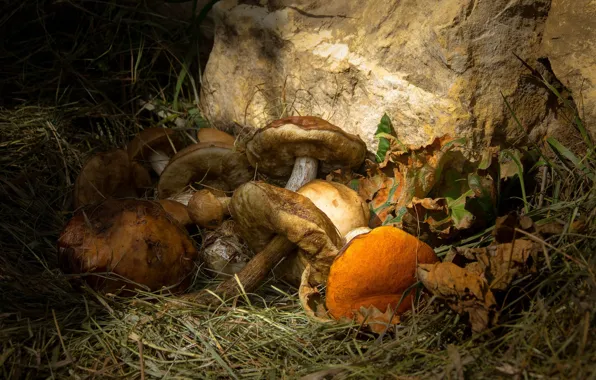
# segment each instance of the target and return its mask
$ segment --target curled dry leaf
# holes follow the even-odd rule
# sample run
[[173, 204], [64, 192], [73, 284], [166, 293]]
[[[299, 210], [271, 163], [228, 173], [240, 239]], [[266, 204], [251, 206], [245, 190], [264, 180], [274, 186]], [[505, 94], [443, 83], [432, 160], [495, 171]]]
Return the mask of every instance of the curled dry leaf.
[[514, 279], [529, 273], [535, 273], [538, 254], [540, 248], [538, 244], [530, 240], [524, 239], [518, 239], [510, 243], [506, 243], [480, 248], [455, 249], [446, 257], [445, 261], [450, 261], [460, 266], [463, 261], [468, 261], [465, 268], [486, 278], [489, 284], [491, 289], [503, 291], [507, 289]]
[[384, 332], [388, 329], [393, 328], [400, 323], [400, 317], [396, 313], [394, 309], [388, 306], [385, 312], [382, 312], [373, 306], [367, 308], [362, 306], [357, 313], [355, 313], [356, 321], [362, 324], [376, 334], [380, 334]]
[[299, 288], [299, 299], [302, 307], [308, 317], [315, 321], [322, 323], [327, 323], [335, 321], [327, 315], [327, 311], [325, 307], [325, 303], [321, 294], [318, 290], [309, 283], [309, 281], [311, 270], [311, 265], [307, 264], [301, 277], [301, 282]]
[[431, 264], [419, 264], [417, 271], [418, 277], [427, 289], [434, 295], [444, 299], [451, 309], [460, 314], [468, 313], [473, 332], [480, 332], [491, 326], [497, 321], [498, 313], [495, 297], [491, 291], [487, 280], [451, 262], [443, 262]]

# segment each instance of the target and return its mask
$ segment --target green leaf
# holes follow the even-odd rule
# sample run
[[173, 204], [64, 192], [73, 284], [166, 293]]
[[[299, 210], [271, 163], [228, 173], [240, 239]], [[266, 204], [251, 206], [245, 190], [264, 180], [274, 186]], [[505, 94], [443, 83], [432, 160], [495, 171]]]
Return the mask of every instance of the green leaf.
[[382, 137], [386, 134], [390, 136], [392, 132], [391, 121], [387, 114], [384, 114], [380, 122], [377, 127], [375, 134], [379, 141], [376, 157], [377, 162], [383, 162], [385, 159], [385, 157], [390, 148], [390, 141], [386, 137]]
[[455, 200], [451, 200], [447, 199], [447, 205], [450, 211], [450, 216], [453, 221], [455, 229], [465, 229], [471, 227], [475, 218], [473, 214], [466, 209], [466, 202], [467, 198], [474, 195], [474, 192], [470, 189]]
[[[508, 165], [512, 162], [515, 167], [520, 183], [524, 205], [525, 212], [528, 213], [529, 211], [529, 206], [527, 200], [523, 172], [524, 174], [523, 164], [521, 163], [521, 159], [519, 151], [514, 149], [509, 149], [501, 151], [499, 163], [502, 165]], [[509, 162], [506, 160], [510, 160]]]
[[594, 174], [596, 174], [583, 164], [583, 163], [575, 154], [568, 149], [556, 139], [553, 137], [548, 137], [546, 140], [556, 154], [568, 160], [575, 165], [577, 169], [581, 170], [585, 175], [593, 181], [595, 180]]

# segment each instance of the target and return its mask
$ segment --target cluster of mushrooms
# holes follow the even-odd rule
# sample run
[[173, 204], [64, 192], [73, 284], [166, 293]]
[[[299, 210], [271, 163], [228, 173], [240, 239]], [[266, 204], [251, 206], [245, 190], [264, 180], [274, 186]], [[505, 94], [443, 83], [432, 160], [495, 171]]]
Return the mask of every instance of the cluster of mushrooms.
[[[322, 179], [326, 174], [337, 169], [354, 170], [363, 164], [367, 152], [365, 143], [357, 136], [350, 134], [320, 118], [312, 116], [295, 116], [277, 120], [256, 132], [239, 146], [232, 135], [206, 127], [199, 130], [196, 143], [183, 147], [175, 130], [161, 127], [145, 129], [134, 138], [126, 148], [99, 154], [87, 161], [77, 179], [74, 192], [75, 213], [64, 229], [58, 241], [60, 264], [64, 272], [82, 277], [94, 288], [104, 293], [124, 292], [140, 288], [152, 291], [167, 289], [177, 295], [188, 288], [198, 264], [228, 278], [208, 290], [186, 294], [182, 298], [199, 302], [213, 302], [212, 294], [227, 298], [254, 291], [271, 273], [293, 285], [326, 286], [326, 308], [333, 319], [352, 318], [363, 307], [384, 311], [399, 304], [398, 314], [410, 308], [411, 298], [401, 299], [404, 292], [415, 282], [416, 264], [437, 262], [438, 258], [428, 245], [397, 228], [388, 226], [369, 229], [370, 208], [353, 189], [343, 184]], [[216, 234], [217, 238], [204, 237], [199, 251], [188, 230], [197, 227]], [[262, 174], [274, 179], [287, 181], [284, 188], [255, 178]], [[141, 199], [152, 188], [156, 189], [156, 200]], [[224, 244], [226, 239], [236, 242], [232, 249]]]

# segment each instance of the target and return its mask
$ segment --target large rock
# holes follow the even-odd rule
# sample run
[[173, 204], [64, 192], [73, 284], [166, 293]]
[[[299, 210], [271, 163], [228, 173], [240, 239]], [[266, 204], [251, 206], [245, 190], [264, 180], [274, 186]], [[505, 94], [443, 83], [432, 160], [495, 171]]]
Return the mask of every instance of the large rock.
[[571, 92], [586, 125], [592, 133], [596, 136], [596, 0], [553, 0], [546, 26], [543, 39], [543, 53], [549, 60], [553, 71], [557, 77]]
[[306, 0], [244, 1], [222, 0], [213, 9], [216, 27], [214, 46], [203, 77], [202, 102], [206, 117], [216, 125], [228, 127], [234, 123], [251, 127], [261, 127], [281, 115], [308, 114], [320, 116], [352, 133], [359, 134], [372, 150], [376, 148], [374, 133], [383, 113], [389, 114], [400, 141], [413, 146], [423, 145], [444, 134], [469, 137], [474, 146], [499, 143], [506, 139], [517, 138], [520, 132], [507, 111], [501, 93], [507, 97], [525, 128], [530, 129], [543, 124], [548, 112], [546, 108], [547, 91], [523, 74], [529, 74], [513, 53], [532, 63], [538, 58], [544, 24], [549, 10], [550, 0], [439, 0], [350, 0], [336, 1]]

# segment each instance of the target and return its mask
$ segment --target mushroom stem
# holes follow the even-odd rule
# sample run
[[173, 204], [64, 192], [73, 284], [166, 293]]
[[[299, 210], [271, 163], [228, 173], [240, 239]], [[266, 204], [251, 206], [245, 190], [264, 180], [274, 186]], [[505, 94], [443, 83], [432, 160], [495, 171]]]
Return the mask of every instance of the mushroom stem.
[[154, 171], [160, 176], [163, 171], [169, 162], [170, 158], [166, 153], [160, 150], [155, 150], [157, 151], [153, 151], [149, 157], [150, 164]]
[[[295, 246], [292, 242], [282, 235], [277, 235], [268, 243], [266, 247], [252, 258], [236, 275], [239, 278], [232, 277], [221, 283], [212, 290], [216, 295], [228, 298], [234, 297], [244, 293], [249, 293], [254, 291], [263, 281], [274, 267], [291, 252]], [[210, 293], [205, 290], [181, 296], [182, 300], [204, 304], [208, 304], [218, 300]], [[239, 281], [241, 287], [237, 286]]]
[[304, 156], [302, 157], [297, 157], [295, 161], [291, 175], [289, 179], [286, 184], [285, 188], [294, 192], [307, 183], [315, 179], [317, 174], [318, 166], [318, 160], [314, 158]]

